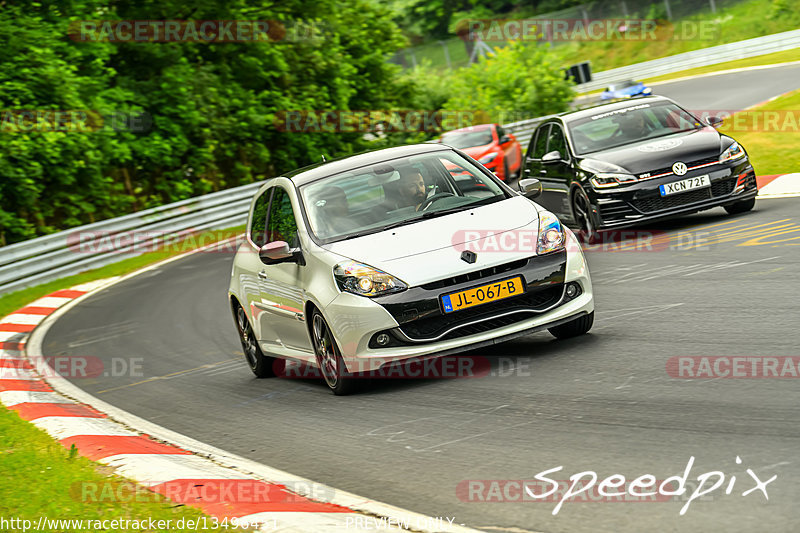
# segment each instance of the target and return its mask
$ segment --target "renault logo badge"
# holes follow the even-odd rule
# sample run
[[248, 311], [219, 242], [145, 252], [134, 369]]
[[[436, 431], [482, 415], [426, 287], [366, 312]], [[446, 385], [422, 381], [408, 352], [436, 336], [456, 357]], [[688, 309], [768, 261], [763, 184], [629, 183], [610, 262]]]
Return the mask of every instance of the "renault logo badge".
[[672, 166], [672, 170], [674, 174], [678, 176], [682, 176], [686, 174], [688, 170], [688, 169], [685, 163], [679, 161], [679, 162], [674, 163]]
[[470, 264], [476, 263], [477, 259], [477, 254], [472, 251], [466, 250], [461, 253], [461, 259], [466, 262]]

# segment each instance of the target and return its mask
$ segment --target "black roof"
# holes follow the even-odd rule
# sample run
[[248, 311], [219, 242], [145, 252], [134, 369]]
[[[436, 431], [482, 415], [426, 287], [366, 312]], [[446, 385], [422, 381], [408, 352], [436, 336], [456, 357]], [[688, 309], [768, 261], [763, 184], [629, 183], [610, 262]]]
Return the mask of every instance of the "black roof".
[[581, 119], [595, 115], [599, 113], [621, 109], [649, 102], [674, 102], [670, 99], [663, 96], [652, 95], [650, 96], [640, 97], [607, 103], [600, 104], [593, 106], [577, 110], [565, 112], [557, 115], [565, 120]]
[[326, 177], [393, 159], [439, 151], [447, 151], [453, 149], [445, 145], [426, 143], [374, 150], [315, 164], [282, 175], [292, 180], [298, 186]]

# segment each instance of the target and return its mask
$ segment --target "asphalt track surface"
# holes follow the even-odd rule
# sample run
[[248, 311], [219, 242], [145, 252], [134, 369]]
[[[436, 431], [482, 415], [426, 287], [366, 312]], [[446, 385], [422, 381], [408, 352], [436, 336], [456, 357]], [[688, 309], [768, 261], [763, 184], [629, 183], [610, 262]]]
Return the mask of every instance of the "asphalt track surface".
[[[589, 336], [558, 342], [545, 332], [467, 354], [491, 362], [491, 375], [470, 379], [371, 380], [354, 396], [334, 398], [320, 380], [277, 379], [255, 380], [245, 365], [225, 298], [232, 256], [224, 253], [198, 253], [126, 281], [83, 301], [52, 326], [44, 341], [44, 354], [99, 357], [108, 371], [140, 363], [140, 370], [120, 376], [74, 379], [74, 383], [105, 401], [168, 428], [257, 461], [342, 489], [429, 515], [456, 517], [456, 522], [491, 531], [595, 532], [600, 531], [798, 531], [800, 523], [796, 502], [800, 499], [800, 391], [797, 379], [679, 379], [667, 373], [667, 360], [677, 356], [797, 356], [800, 343], [797, 315], [800, 230], [799, 199], [759, 200], [753, 212], [730, 217], [721, 208], [643, 228], [645, 238], [656, 235], [656, 245], [626, 252], [617, 243], [586, 251], [596, 291], [597, 320]], [[717, 470], [726, 475], [723, 487], [692, 503], [684, 516], [679, 516], [685, 497], [663, 502], [569, 502], [554, 516], [555, 502], [470, 502], [470, 493], [457, 491], [469, 480], [531, 480], [536, 473], [563, 465], [555, 480], [591, 469], [602, 477], [621, 473], [629, 480], [649, 473], [659, 479], [682, 474], [691, 456], [690, 492], [699, 474]], [[745, 107], [793, 87], [770, 84], [772, 95], [757, 88], [765, 75], [728, 80], [726, 89], [747, 95], [733, 107]], [[759, 491], [740, 496], [754, 486], [748, 467], [762, 480], [778, 475], [767, 487], [768, 502]], [[702, 99], [703, 78], [670, 88]], [[737, 478], [731, 495], [723, 492], [734, 474]], [[686, 107], [705, 105], [684, 100]]]

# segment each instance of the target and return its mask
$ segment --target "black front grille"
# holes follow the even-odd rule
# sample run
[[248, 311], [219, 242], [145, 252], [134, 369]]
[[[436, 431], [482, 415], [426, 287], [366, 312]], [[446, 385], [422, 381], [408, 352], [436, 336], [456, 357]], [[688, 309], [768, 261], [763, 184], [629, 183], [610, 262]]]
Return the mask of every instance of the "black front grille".
[[486, 319], [484, 322], [462, 327], [448, 334], [445, 339], [461, 337], [490, 330], [530, 318], [530, 313], [518, 313], [505, 317], [492, 317], [496, 315], [506, 313], [511, 311], [531, 309], [536, 310], [543, 310], [555, 304], [561, 299], [563, 292], [563, 283], [558, 283], [544, 289], [527, 292], [523, 295], [473, 307], [451, 313], [423, 318], [403, 324], [400, 329], [410, 338], [420, 340], [434, 338], [451, 328], [477, 320]]
[[665, 197], [658, 196], [654, 196], [643, 198], [633, 200], [631, 203], [634, 207], [644, 213], [646, 213], [676, 208], [710, 199], [711, 198], [709, 188], [705, 188]]
[[628, 216], [637, 215], [636, 211], [633, 210], [629, 204], [623, 201], [616, 201], [612, 203], [599, 204], [600, 214], [604, 220], [610, 220], [622, 218]]
[[529, 259], [522, 259], [513, 262], [467, 273], [449, 278], [442, 279], [437, 281], [421, 285], [421, 287], [427, 290], [434, 290], [478, 280], [506, 272], [524, 267]]
[[737, 177], [717, 181], [712, 183], [711, 190], [712, 196], [716, 197], [729, 195], [733, 190], [737, 182]]

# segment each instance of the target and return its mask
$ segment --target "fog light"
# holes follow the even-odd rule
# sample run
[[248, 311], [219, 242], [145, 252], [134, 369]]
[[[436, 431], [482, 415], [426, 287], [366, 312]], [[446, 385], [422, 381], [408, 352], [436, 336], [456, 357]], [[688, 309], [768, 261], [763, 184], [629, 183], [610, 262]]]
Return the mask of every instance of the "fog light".
[[390, 338], [387, 334], [383, 333], [381, 334], [380, 334], [376, 337], [376, 341], [379, 346], [385, 346], [390, 342]]
[[574, 298], [580, 294], [580, 288], [578, 284], [576, 283], [569, 283], [566, 288], [566, 294], [567, 298], [571, 299]]

